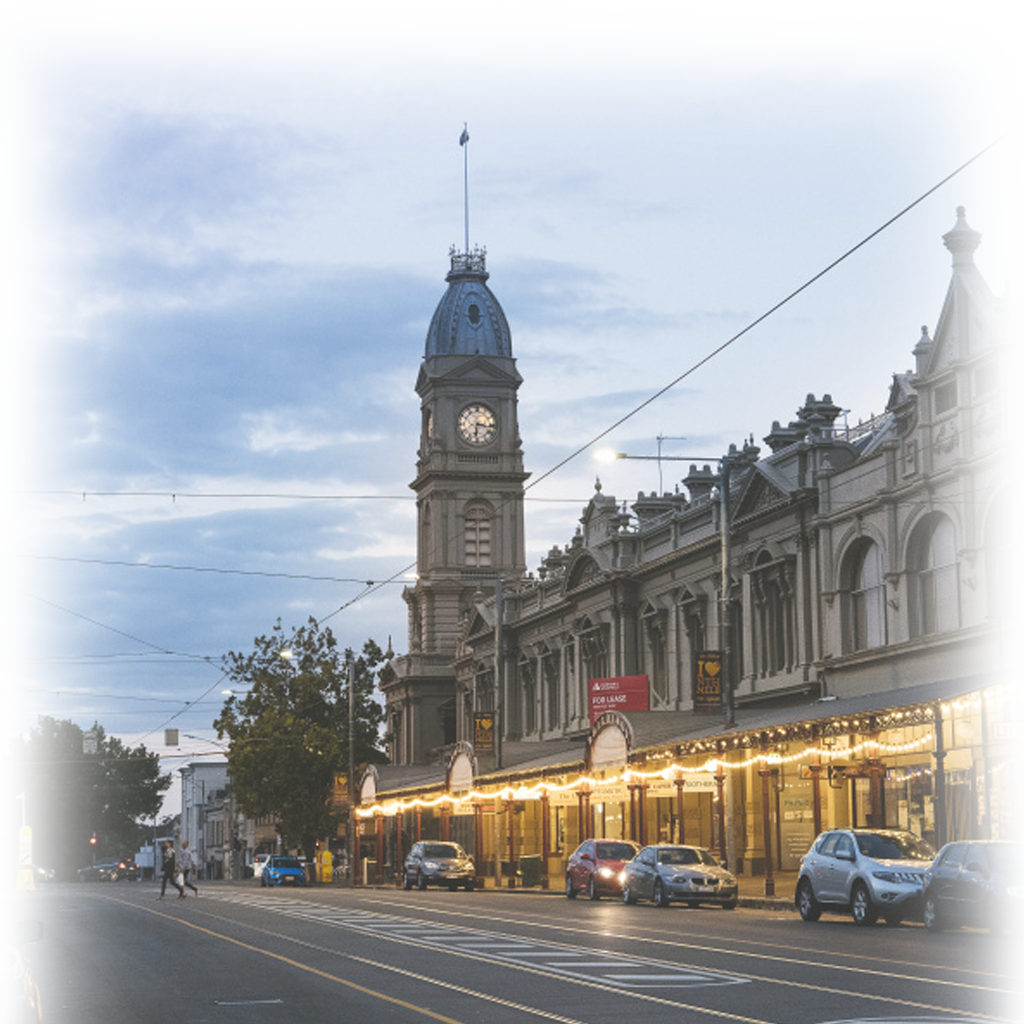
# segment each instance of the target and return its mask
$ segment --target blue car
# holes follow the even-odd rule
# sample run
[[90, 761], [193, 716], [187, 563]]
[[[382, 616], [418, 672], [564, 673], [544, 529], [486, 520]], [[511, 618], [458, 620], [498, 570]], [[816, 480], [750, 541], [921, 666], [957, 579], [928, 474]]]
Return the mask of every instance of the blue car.
[[260, 875], [261, 887], [293, 885], [303, 886], [306, 884], [305, 870], [303, 864], [295, 858], [287, 857], [271, 857], [264, 866]]
[[1019, 921], [1024, 905], [1024, 892], [1019, 882], [1021, 861], [1024, 857], [1024, 844], [1006, 841], [981, 840], [951, 842], [944, 846], [924, 875], [923, 900], [923, 921], [928, 932], [936, 933], [948, 928], [970, 926], [987, 928], [996, 932], [1012, 928]]

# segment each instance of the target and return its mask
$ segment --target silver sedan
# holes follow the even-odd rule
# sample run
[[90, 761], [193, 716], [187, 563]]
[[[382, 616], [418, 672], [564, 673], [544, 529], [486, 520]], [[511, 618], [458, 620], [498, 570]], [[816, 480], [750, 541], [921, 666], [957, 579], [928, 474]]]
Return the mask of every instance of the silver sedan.
[[699, 847], [661, 844], [645, 847], [623, 867], [622, 886], [624, 903], [631, 904], [642, 898], [649, 899], [659, 906], [666, 907], [673, 901], [684, 902], [693, 907], [701, 903], [716, 903], [731, 911], [737, 904], [738, 887], [735, 877], [719, 863], [709, 851]]

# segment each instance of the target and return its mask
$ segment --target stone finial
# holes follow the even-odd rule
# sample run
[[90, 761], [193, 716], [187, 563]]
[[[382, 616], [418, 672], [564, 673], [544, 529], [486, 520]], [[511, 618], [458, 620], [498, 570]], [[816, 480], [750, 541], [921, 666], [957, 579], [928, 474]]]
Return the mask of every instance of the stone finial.
[[957, 209], [957, 220], [954, 228], [942, 236], [944, 243], [953, 256], [953, 267], [973, 265], [973, 255], [980, 244], [982, 235], [970, 227], [966, 220], [964, 207], [960, 205]]
[[932, 351], [934, 343], [929, 334], [927, 325], [923, 325], [921, 329], [921, 335], [912, 351], [912, 353], [915, 358], [915, 371], [919, 376], [924, 374], [927, 370], [928, 361]]

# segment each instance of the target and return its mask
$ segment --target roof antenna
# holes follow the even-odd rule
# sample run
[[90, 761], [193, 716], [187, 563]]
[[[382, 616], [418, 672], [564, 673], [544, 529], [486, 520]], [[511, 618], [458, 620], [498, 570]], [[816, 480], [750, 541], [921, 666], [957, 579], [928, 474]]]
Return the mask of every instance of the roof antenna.
[[470, 137], [468, 131], [468, 124], [464, 121], [464, 128], [460, 136], [459, 143], [464, 152], [464, 210], [465, 232], [465, 253], [469, 255], [469, 217], [468, 194], [468, 142]]

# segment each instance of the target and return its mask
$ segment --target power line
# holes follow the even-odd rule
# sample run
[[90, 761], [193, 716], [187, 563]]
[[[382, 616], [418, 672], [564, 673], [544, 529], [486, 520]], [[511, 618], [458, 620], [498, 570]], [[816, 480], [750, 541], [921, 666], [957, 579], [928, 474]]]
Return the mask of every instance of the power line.
[[20, 556], [32, 560], [101, 565], [132, 568], [169, 570], [173, 571], [269, 578], [290, 579], [306, 581], [344, 583], [363, 583], [368, 585], [374, 583], [363, 579], [276, 572], [154, 563], [130, 562], [126, 561], [82, 558], [66, 556], [24, 554]]
[[[713, 349], [676, 377], [546, 471], [537, 476], [523, 489], [525, 493], [556, 473], [647, 407], [651, 405], [797, 297], [890, 227], [943, 186], [978, 160], [1006, 137], [1001, 136], [980, 150], [896, 213], [729, 338]], [[392, 582], [415, 567], [413, 563], [362, 594], [356, 596], [319, 621], [326, 621], [373, 593], [386, 582]], [[506, 504], [515, 499], [504, 499]], [[453, 532], [450, 541], [457, 536]]]
[[211, 656], [172, 651], [102, 622], [84, 614], [65, 607], [26, 591], [19, 590], [23, 595], [41, 603], [126, 638], [134, 642], [150, 648], [159, 653], [189, 660], [211, 663]]

